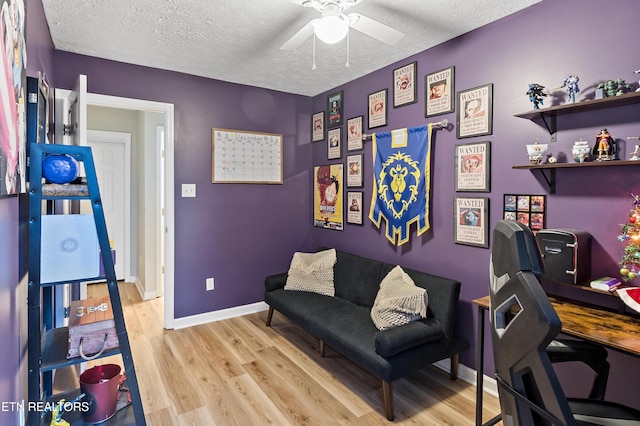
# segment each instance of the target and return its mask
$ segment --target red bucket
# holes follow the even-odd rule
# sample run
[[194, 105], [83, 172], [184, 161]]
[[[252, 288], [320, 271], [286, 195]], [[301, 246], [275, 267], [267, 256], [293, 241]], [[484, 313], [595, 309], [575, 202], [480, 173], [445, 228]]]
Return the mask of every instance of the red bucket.
[[80, 379], [81, 391], [86, 394], [82, 400], [89, 403], [89, 410], [83, 414], [86, 422], [95, 423], [103, 422], [111, 417], [115, 414], [119, 393], [119, 378], [121, 370], [120, 366], [113, 364], [103, 364], [87, 370], [80, 375]]

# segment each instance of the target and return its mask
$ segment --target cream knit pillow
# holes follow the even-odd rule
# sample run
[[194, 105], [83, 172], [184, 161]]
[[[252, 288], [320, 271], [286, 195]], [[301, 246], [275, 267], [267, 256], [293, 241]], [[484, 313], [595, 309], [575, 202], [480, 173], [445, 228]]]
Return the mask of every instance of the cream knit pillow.
[[306, 253], [296, 252], [293, 256], [284, 290], [292, 290], [313, 292], [333, 297], [335, 295], [334, 280], [334, 273], [333, 268], [337, 260], [335, 248], [315, 253]]
[[409, 276], [400, 266], [395, 266], [382, 281], [371, 311], [371, 317], [374, 323], [379, 330], [383, 330], [398, 326], [403, 325], [415, 320], [426, 318], [427, 312], [428, 297], [426, 289], [417, 286]]

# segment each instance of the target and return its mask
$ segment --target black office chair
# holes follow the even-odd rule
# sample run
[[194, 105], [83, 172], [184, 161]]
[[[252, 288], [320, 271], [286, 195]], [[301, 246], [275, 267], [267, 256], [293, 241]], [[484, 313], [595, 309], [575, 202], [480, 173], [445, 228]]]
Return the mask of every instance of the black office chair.
[[515, 221], [502, 220], [497, 223], [493, 233], [491, 261], [490, 306], [494, 358], [503, 424], [520, 426], [593, 424], [604, 425], [625, 425], [640, 424], [640, 411], [613, 402], [591, 399], [566, 398], [551, 362], [547, 347], [561, 330], [561, 322], [540, 284], [537, 272], [543, 263], [534, 237], [529, 228]]
[[[588, 398], [604, 400], [610, 367], [607, 360], [608, 352], [603, 346], [594, 343], [582, 340], [555, 338], [547, 347], [547, 352], [552, 363], [576, 361], [584, 363], [594, 371], [595, 375]], [[527, 252], [533, 254], [527, 259], [519, 259], [514, 247], [509, 246], [499, 247], [494, 246], [492, 253], [496, 253], [504, 261], [500, 263], [499, 275], [513, 276], [525, 266], [539, 281], [544, 273], [544, 265], [535, 237], [533, 241], [525, 241]]]

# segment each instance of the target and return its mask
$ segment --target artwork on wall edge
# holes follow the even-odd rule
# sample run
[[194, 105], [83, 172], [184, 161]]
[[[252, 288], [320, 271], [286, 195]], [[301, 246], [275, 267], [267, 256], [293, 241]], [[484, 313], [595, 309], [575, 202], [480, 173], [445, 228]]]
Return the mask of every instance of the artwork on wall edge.
[[364, 146], [363, 135], [363, 116], [357, 116], [347, 120], [347, 151], [361, 150]]
[[363, 203], [363, 191], [347, 191], [347, 198], [346, 202], [347, 210], [347, 224], [358, 225], [363, 226], [363, 212], [364, 208]]
[[455, 108], [455, 67], [452, 66], [447, 68], [425, 75], [425, 117], [429, 117], [453, 112]]
[[457, 97], [458, 108], [457, 115], [457, 139], [492, 134], [492, 97], [493, 84], [490, 83], [458, 92]]
[[325, 117], [324, 111], [320, 111], [312, 115], [312, 142], [322, 141], [324, 139]]
[[454, 243], [459, 244], [468, 245], [485, 248], [489, 248], [489, 197], [476, 198], [472, 197], [454, 197]]
[[417, 83], [416, 79], [417, 71], [417, 60], [406, 65], [400, 67], [393, 70], [393, 107], [395, 108], [415, 103], [417, 102]]
[[25, 2], [2, 0], [1, 4], [4, 18], [0, 23], [5, 43], [5, 51], [2, 57], [3, 76], [0, 80], [3, 92], [1, 108], [6, 120], [3, 126], [3, 133], [0, 139], [0, 197], [14, 196], [20, 193], [26, 193], [27, 169], [26, 130], [27, 80], [26, 76], [27, 64], [26, 39], [25, 35], [26, 13]]
[[491, 150], [491, 146], [489, 141], [462, 144], [455, 145], [455, 191], [462, 192], [490, 192]]
[[387, 97], [388, 89], [382, 89], [368, 95], [368, 101], [367, 105], [368, 113], [368, 127], [369, 129], [388, 125], [387, 124]]
[[314, 196], [314, 210], [313, 214], [314, 226], [329, 229], [343, 231], [343, 195], [344, 191], [343, 178], [343, 164], [339, 163], [314, 167], [314, 186], [313, 190]]
[[356, 154], [354, 155], [347, 155], [347, 187], [363, 187], [363, 154]]
[[327, 96], [327, 101], [328, 121], [328, 127], [339, 125], [343, 123], [343, 108], [344, 102], [343, 95], [343, 91], [338, 91]]
[[342, 145], [341, 140], [342, 128], [338, 126], [337, 128], [329, 129], [327, 133], [327, 157], [329, 160], [333, 159], [337, 159], [341, 158], [342, 152]]

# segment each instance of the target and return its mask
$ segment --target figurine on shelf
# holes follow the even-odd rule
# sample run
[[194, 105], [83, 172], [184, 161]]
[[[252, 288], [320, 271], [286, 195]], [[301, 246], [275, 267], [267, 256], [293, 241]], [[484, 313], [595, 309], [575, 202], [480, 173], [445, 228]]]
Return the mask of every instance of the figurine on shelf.
[[548, 96], [544, 92], [545, 86], [540, 85], [535, 83], [528, 84], [528, 91], [525, 93], [529, 96], [529, 100], [533, 103], [535, 109], [539, 109], [539, 105], [543, 105], [543, 97]]
[[575, 98], [576, 94], [580, 91], [578, 84], [579, 80], [579, 77], [575, 75], [570, 75], [565, 78], [563, 85], [562, 84], [561, 88], [565, 88], [570, 98], [572, 103], [575, 102]]
[[593, 155], [597, 155], [596, 161], [606, 161], [614, 159], [616, 151], [615, 140], [607, 130], [606, 128], [603, 128], [597, 136], [596, 134], [596, 143], [594, 146], [592, 153]]
[[602, 89], [604, 97], [610, 97], [619, 96], [623, 94], [628, 90], [632, 88], [626, 81], [622, 79], [616, 80], [608, 80], [597, 85], [597, 89]]
[[581, 137], [580, 141], [575, 141], [572, 149], [572, 153], [573, 157], [576, 162], [582, 163], [588, 160], [591, 151], [591, 147], [589, 146], [587, 141], [583, 141]]
[[541, 163], [547, 153], [548, 148], [548, 144], [541, 144], [537, 142], [534, 144], [530, 144], [526, 145], [527, 151], [531, 165], [536, 165]]
[[[638, 82], [639, 86], [636, 90], [636, 92], [640, 92], [640, 81]], [[636, 74], [640, 74], [640, 69], [633, 72]]]
[[[631, 153], [631, 156], [629, 160], [635, 161], [640, 160], [640, 145], [636, 144], [635, 146], [635, 150]], [[632, 140], [640, 140], [640, 136], [637, 136], [633, 137], [627, 137], [627, 139]]]

